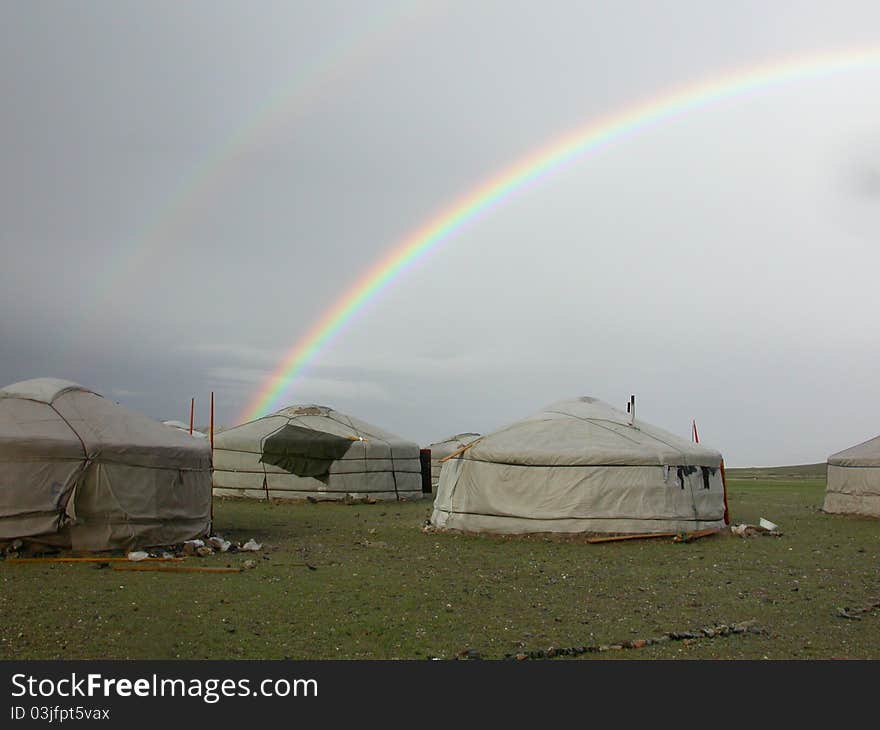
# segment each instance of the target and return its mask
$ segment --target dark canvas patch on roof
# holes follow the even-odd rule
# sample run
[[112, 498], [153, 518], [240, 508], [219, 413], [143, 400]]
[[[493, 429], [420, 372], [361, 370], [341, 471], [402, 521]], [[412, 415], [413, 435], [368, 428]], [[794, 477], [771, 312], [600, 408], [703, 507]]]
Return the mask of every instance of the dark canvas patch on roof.
[[267, 438], [264, 443], [261, 462], [276, 466], [296, 476], [309, 477], [326, 480], [332, 462], [343, 457], [354, 442], [352, 439], [296, 425], [288, 424]]

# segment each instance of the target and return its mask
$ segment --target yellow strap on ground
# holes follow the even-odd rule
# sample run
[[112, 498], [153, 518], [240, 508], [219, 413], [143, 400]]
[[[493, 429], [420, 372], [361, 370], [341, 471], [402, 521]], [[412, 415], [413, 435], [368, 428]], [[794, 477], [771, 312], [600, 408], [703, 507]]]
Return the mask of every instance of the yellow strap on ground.
[[238, 573], [242, 572], [243, 568], [227, 567], [212, 567], [173, 565], [163, 566], [163, 565], [131, 563], [129, 564], [115, 564], [112, 566], [113, 570], [126, 571], [179, 572], [208, 573]]

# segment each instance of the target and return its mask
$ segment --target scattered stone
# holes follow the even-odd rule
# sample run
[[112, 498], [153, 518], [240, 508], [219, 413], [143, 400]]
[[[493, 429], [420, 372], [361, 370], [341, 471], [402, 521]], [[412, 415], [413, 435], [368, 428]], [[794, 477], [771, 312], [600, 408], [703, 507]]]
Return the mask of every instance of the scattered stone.
[[243, 569], [249, 570], [254, 569], [258, 566], [257, 565], [256, 561], [252, 560], [245, 560], [242, 564]]
[[[586, 653], [616, 651], [643, 648], [647, 646], [673, 641], [681, 641], [685, 646], [689, 646], [702, 639], [727, 636], [733, 633], [746, 633], [765, 634], [766, 630], [758, 626], [754, 620], [731, 624], [721, 624], [711, 627], [705, 627], [697, 631], [668, 632], [661, 636], [651, 638], [622, 641], [614, 644], [607, 644], [588, 646], [560, 647], [551, 647], [544, 651], [540, 650], [503, 655], [505, 659], [514, 659], [518, 660], [548, 658], [552, 658], [560, 656], [577, 656]], [[879, 600], [872, 607], [880, 608]]]
[[836, 614], [839, 617], [854, 620], [860, 620], [863, 614], [871, 613], [880, 607], [880, 600], [875, 600], [861, 608], [842, 608], [838, 607]]
[[239, 549], [243, 551], [249, 551], [256, 552], [262, 550], [262, 544], [258, 543], [253, 539], [249, 539], [247, 542], [239, 546]]
[[842, 618], [853, 620], [861, 620], [863, 616], [857, 615], [846, 608], [838, 607], [837, 609], [836, 616]]
[[202, 546], [197, 548], [196, 549], [196, 555], [200, 557], [206, 557], [212, 555], [214, 552], [212, 548], [207, 546]]
[[756, 623], [753, 621], [747, 621], [736, 623], [731, 625], [731, 631], [734, 633], [739, 634], [747, 632]]
[[772, 530], [760, 525], [758, 526], [745, 524], [730, 525], [730, 532], [735, 535], [744, 538], [759, 535], [763, 535], [775, 537], [781, 537], [783, 533], [778, 528], [775, 524]]
[[219, 536], [213, 536], [207, 539], [208, 546], [221, 553], [228, 551], [231, 545], [231, 542], [226, 540]]
[[346, 493], [343, 500], [346, 505], [375, 504], [376, 500], [366, 495], [358, 493]]
[[127, 559], [130, 561], [136, 562], [144, 560], [150, 557], [148, 553], [144, 551], [132, 551], [127, 554]]
[[198, 548], [205, 546], [204, 541], [198, 539], [193, 540], [185, 541], [182, 546], [182, 553], [185, 555], [195, 555]]

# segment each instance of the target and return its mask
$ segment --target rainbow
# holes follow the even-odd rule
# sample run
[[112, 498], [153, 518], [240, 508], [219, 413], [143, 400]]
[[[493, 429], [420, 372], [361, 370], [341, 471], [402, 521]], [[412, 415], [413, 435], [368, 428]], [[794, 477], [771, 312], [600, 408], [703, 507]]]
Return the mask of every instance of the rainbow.
[[392, 48], [399, 39], [411, 35], [415, 26], [424, 23], [440, 10], [433, 1], [398, 0], [381, 13], [371, 13], [364, 23], [327, 41], [319, 54], [297, 67], [289, 79], [263, 102], [228, 138], [189, 172], [169, 197], [160, 214], [151, 218], [151, 223], [140, 230], [139, 234], [115, 247], [104, 267], [104, 274], [79, 313], [79, 326], [68, 329], [68, 347], [74, 346], [84, 328], [91, 323], [101, 310], [113, 309], [105, 305], [122, 284], [129, 284], [146, 263], [179, 238], [186, 225], [233, 179], [242, 162], [282, 130], [317, 106], [338, 86], [354, 77], [370, 60]]
[[880, 67], [880, 48], [821, 53], [738, 70], [664, 93], [587, 124], [530, 154], [478, 185], [411, 233], [391, 249], [353, 284], [311, 327], [294, 345], [247, 405], [240, 420], [249, 422], [267, 412], [318, 355], [369, 302], [417, 262], [450, 238], [458, 230], [517, 191], [562, 167], [580, 156], [681, 114], [724, 100], [794, 81], [814, 79], [843, 72]]

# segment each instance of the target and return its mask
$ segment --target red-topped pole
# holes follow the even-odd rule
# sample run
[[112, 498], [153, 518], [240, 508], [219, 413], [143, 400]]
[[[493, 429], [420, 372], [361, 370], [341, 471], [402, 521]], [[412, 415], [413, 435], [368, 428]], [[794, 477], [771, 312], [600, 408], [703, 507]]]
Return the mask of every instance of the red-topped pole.
[[[213, 468], [214, 434], [214, 392], [211, 390], [210, 407], [210, 413], [209, 436], [211, 451], [211, 456], [212, 470]], [[211, 504], [211, 530], [213, 533], [213, 520], [214, 516], [213, 509], [213, 473], [212, 475]]]

